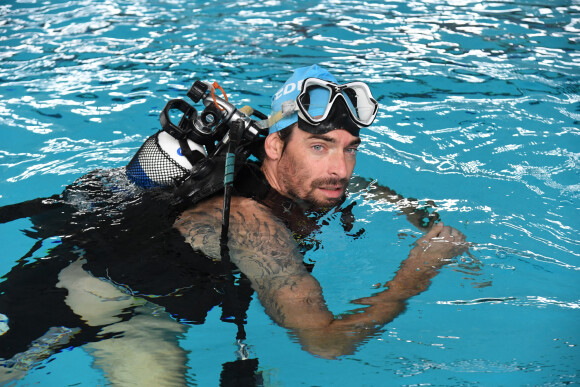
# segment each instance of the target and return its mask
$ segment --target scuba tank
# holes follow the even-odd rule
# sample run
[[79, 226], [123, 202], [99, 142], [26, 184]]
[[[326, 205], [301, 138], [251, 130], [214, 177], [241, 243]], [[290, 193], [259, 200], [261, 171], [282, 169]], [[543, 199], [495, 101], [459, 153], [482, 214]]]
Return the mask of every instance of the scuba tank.
[[[268, 117], [246, 105], [239, 110], [228, 101], [227, 95], [217, 83], [211, 84], [197, 80], [186, 94], [194, 102], [202, 102], [205, 108], [199, 113], [192, 105], [181, 99], [173, 99], [168, 102], [160, 115], [162, 130], [148, 138], [126, 167], [126, 173], [129, 179], [142, 188], [163, 187], [175, 187], [177, 194], [195, 203], [224, 187], [224, 175], [235, 171], [235, 164], [243, 163], [253, 154], [258, 158], [257, 148], [267, 133], [261, 122], [250, 119], [251, 114], [263, 120]], [[175, 125], [172, 119], [176, 111], [180, 122]], [[224, 98], [216, 96], [216, 89], [220, 90]], [[230, 166], [227, 166], [228, 154]]]
[[[180, 141], [175, 138], [165, 131], [160, 131], [147, 139], [133, 158], [126, 168], [126, 173], [130, 180], [142, 188], [150, 188], [158, 186], [164, 187], [177, 183], [181, 180], [192, 170], [193, 166], [188, 158], [184, 154], [180, 145]], [[195, 143], [191, 140], [187, 139], [187, 143], [190, 149], [200, 153], [204, 157], [207, 155], [203, 147]]]

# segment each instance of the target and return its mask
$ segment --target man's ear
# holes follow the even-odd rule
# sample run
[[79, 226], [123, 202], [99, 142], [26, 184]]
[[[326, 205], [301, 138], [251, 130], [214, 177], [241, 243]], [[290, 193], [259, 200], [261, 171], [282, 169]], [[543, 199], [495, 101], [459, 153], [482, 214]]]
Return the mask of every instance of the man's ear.
[[267, 157], [273, 160], [277, 160], [281, 157], [283, 149], [284, 144], [277, 133], [271, 133], [266, 137], [264, 146]]

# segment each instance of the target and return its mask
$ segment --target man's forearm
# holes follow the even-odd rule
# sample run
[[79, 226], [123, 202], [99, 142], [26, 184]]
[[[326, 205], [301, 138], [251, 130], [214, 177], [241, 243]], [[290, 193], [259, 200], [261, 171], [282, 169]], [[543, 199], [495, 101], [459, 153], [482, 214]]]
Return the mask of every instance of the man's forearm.
[[332, 358], [353, 353], [359, 345], [379, 332], [385, 324], [389, 323], [405, 310], [408, 299], [426, 290], [437, 270], [427, 264], [419, 264], [423, 258], [412, 251], [409, 257], [403, 264], [393, 279], [386, 284], [387, 289], [369, 297], [351, 301], [362, 306], [336, 317], [329, 311], [322, 295], [322, 290], [315, 278], [308, 274], [290, 278], [273, 280], [277, 285], [269, 283], [258, 289], [259, 298], [266, 311], [275, 322], [291, 330], [299, 340], [305, 350], [315, 355], [327, 358]]
[[363, 192], [363, 196], [376, 201], [380, 199], [385, 200], [396, 205], [399, 210], [405, 215], [408, 221], [421, 231], [427, 231], [440, 219], [439, 215], [435, 210], [436, 206], [434, 202], [429, 201], [421, 207], [418, 200], [413, 198], [406, 198], [388, 187], [380, 185], [373, 181], [356, 176], [351, 179], [349, 187], [349, 191], [354, 192]]
[[[296, 320], [296, 325], [287, 327], [292, 328], [306, 350], [320, 356], [332, 358], [353, 352], [359, 344], [376, 334], [386, 324], [390, 322], [405, 310], [408, 299], [427, 290], [433, 277], [437, 275], [439, 268], [448, 263], [450, 258], [460, 254], [466, 250], [465, 236], [453, 228], [438, 224], [428, 233], [418, 241], [417, 245], [411, 251], [408, 258], [404, 261], [393, 279], [385, 284], [386, 289], [371, 296], [353, 301], [353, 303], [367, 306], [352, 310], [345, 314], [333, 318], [325, 317], [325, 320], [319, 320], [320, 326], [313, 326], [311, 320], [308, 327], [300, 324], [300, 320]], [[324, 304], [324, 311], [329, 314], [328, 310]], [[322, 295], [320, 289], [320, 300]]]

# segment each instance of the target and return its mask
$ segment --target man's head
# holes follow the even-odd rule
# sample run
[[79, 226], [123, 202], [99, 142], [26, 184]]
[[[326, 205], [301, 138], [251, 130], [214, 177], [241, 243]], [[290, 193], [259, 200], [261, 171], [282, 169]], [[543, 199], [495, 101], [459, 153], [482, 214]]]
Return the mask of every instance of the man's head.
[[337, 85], [336, 79], [326, 70], [316, 65], [295, 70], [293, 75], [272, 98], [272, 113], [270, 117], [270, 133], [265, 142], [266, 157], [263, 166], [264, 172], [270, 184], [283, 195], [299, 201], [304, 201], [315, 206], [327, 207], [337, 204], [343, 197], [356, 162], [356, 151], [360, 142], [359, 131], [362, 126], [368, 126], [373, 121], [378, 105], [365, 84], [355, 82], [344, 85]]

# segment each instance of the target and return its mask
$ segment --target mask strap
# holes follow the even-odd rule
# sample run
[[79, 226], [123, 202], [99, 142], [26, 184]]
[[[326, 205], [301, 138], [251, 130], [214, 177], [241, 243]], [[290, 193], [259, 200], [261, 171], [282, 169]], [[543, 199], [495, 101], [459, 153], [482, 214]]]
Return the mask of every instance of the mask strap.
[[296, 102], [293, 100], [289, 100], [283, 102], [281, 106], [281, 110], [273, 114], [264, 120], [258, 121], [256, 123], [259, 128], [262, 129], [270, 128], [271, 127], [281, 120], [290, 116], [295, 113], [298, 109]]

